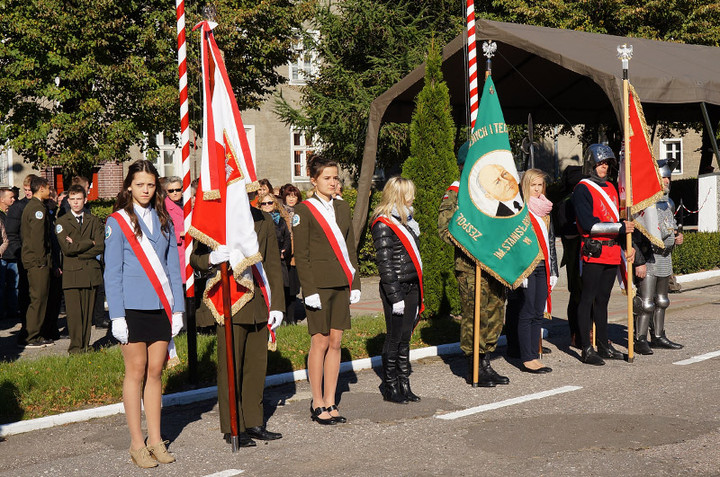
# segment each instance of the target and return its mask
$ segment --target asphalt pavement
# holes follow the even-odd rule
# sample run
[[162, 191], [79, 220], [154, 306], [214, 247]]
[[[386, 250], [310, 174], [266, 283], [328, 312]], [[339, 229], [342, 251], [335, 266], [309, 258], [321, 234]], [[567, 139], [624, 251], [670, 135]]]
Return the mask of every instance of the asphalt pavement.
[[[567, 324], [561, 317], [545, 322], [550, 334], [545, 343], [553, 351], [542, 359], [554, 371], [546, 376], [521, 373], [518, 361], [506, 358], [502, 347], [492, 356], [495, 369], [510, 377], [511, 384], [494, 388], [473, 388], [465, 383], [466, 363], [458, 356], [424, 359], [413, 363], [412, 386], [423, 401], [400, 406], [382, 401], [378, 370], [355, 371], [341, 376], [338, 405], [350, 422], [328, 428], [309, 420], [309, 385], [303, 381], [266, 389], [265, 404], [268, 429], [284, 433], [283, 439], [232, 452], [220, 435], [217, 405], [214, 400], [163, 409], [163, 431], [178, 462], [145, 471], [137, 470], [128, 458], [129, 441], [123, 414], [12, 436], [0, 444], [0, 476], [71, 475], [186, 475], [190, 476], [277, 475], [289, 476], [506, 475], [532, 476], [545, 475], [720, 475], [720, 393], [718, 314], [720, 307], [720, 287], [716, 280], [685, 285], [685, 292], [671, 295], [666, 327], [669, 338], [686, 345], [679, 351], [657, 350], [653, 356], [636, 356], [635, 362], [611, 361], [599, 368], [580, 363], [577, 350], [569, 347]], [[610, 337], [622, 349], [626, 344], [625, 296], [616, 291], [610, 305]], [[559, 286], [554, 294], [556, 315], [563, 316], [568, 293]]]

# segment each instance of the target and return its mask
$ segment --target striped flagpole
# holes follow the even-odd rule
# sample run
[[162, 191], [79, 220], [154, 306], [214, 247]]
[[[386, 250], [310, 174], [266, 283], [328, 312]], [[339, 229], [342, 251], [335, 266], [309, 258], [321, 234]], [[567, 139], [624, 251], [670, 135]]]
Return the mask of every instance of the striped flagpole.
[[184, 226], [185, 236], [185, 259], [186, 275], [185, 288], [187, 297], [194, 297], [194, 281], [193, 270], [190, 264], [190, 257], [192, 250], [192, 237], [186, 232], [190, 229], [192, 212], [191, 201], [191, 181], [189, 151], [189, 116], [188, 97], [186, 51], [185, 14], [184, 0], [176, 0], [179, 80], [180, 104], [181, 134], [182, 158]]
[[478, 112], [478, 88], [477, 65], [477, 60], [476, 49], [474, 0], [467, 0], [466, 14], [467, 26], [467, 42], [468, 74], [470, 114], [470, 121], [471, 131], [474, 127]]

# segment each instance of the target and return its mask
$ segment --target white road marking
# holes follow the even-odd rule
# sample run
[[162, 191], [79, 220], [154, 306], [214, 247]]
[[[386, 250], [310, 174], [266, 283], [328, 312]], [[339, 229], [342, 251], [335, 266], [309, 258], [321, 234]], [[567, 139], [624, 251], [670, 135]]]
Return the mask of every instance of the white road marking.
[[478, 413], [501, 408], [534, 400], [540, 399], [551, 396], [578, 390], [583, 388], [580, 386], [564, 386], [559, 388], [518, 397], [479, 406], [463, 410], [437, 416], [437, 418], [447, 420], [452, 420]]
[[204, 476], [205, 477], [232, 477], [240, 474], [244, 472], [244, 470], [234, 469], [229, 469], [227, 470], [226, 470]]
[[673, 363], [673, 364], [678, 365], [686, 365], [693, 364], [699, 362], [716, 357], [720, 356], [720, 350], [700, 355]]

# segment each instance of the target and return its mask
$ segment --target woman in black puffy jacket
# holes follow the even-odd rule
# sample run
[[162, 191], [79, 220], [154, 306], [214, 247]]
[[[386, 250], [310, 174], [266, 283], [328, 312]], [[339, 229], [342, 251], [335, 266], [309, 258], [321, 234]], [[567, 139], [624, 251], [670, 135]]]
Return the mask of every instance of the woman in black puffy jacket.
[[383, 396], [386, 401], [398, 403], [416, 402], [421, 399], [410, 390], [409, 379], [410, 370], [409, 357], [409, 343], [413, 329], [422, 307], [422, 264], [419, 254], [418, 247], [419, 225], [412, 217], [413, 211], [412, 205], [415, 195], [415, 187], [412, 181], [399, 177], [392, 177], [385, 185], [381, 200], [373, 216], [372, 235], [376, 251], [376, 261], [380, 277], [380, 293], [385, 315], [387, 331], [382, 353], [384, 389]]

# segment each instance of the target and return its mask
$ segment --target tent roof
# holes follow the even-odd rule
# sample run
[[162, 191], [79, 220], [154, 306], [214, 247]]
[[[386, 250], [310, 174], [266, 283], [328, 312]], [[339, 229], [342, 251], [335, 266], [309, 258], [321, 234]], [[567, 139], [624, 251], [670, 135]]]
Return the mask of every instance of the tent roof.
[[[536, 124], [574, 124], [622, 122], [622, 64], [617, 58], [617, 46], [624, 44], [633, 45], [634, 53], [629, 65], [629, 78], [643, 104], [646, 119], [650, 124], [656, 120], [702, 122], [704, 118], [699, 104], [705, 102], [710, 117], [717, 118], [720, 113], [720, 48], [648, 40], [483, 20], [475, 22], [478, 53], [484, 40], [495, 40], [498, 48], [492, 63], [492, 73], [506, 122], [510, 124], [524, 124], [530, 112]], [[379, 127], [384, 122], [409, 122], [415, 107], [415, 98], [424, 85], [425, 64], [411, 72], [371, 103], [363, 158], [358, 185], [358, 196], [353, 223], [356, 241], [361, 237], [368, 209], [368, 201], [375, 164]], [[454, 118], [457, 124], [466, 124], [466, 98], [465, 35], [463, 32], [443, 48], [443, 75], [449, 87]], [[479, 67], [485, 69], [479, 52]]]
[[[511, 124], [525, 123], [529, 112], [536, 123], [575, 124], [619, 119], [622, 111], [622, 68], [616, 52], [617, 46], [626, 43], [633, 46], [634, 54], [629, 64], [629, 78], [643, 103], [648, 121], [657, 119], [671, 121], [702, 121], [700, 108], [688, 106], [702, 102], [720, 107], [720, 48], [615, 36], [484, 20], [476, 22], [480, 77], [484, 68], [481, 46], [484, 40], [494, 40], [498, 46], [496, 55], [492, 60], [492, 74], [501, 102], [506, 121]], [[415, 97], [423, 87], [425, 68], [424, 63], [375, 100], [380, 109], [385, 106], [382, 122], [409, 122], [414, 106]], [[449, 87], [455, 118], [464, 124], [465, 111], [464, 32], [443, 48], [443, 75]]]

